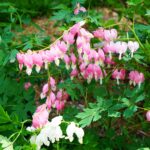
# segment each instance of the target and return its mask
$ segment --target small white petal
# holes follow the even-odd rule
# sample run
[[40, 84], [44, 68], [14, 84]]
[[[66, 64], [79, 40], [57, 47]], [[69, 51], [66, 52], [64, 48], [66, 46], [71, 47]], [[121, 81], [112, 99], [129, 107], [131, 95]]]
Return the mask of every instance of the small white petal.
[[75, 132], [78, 138], [79, 143], [82, 144], [83, 142], [84, 130], [82, 128], [76, 127], [76, 128]]
[[44, 66], [47, 71], [48, 68], [48, 62], [45, 62], [45, 66]]
[[32, 71], [32, 68], [27, 67], [26, 72], [28, 75], [31, 75]]
[[69, 70], [70, 68], [70, 67], [67, 63], [66, 65], [66, 69]]
[[41, 69], [41, 67], [37, 65], [36, 66], [36, 72], [39, 73]]
[[36, 135], [32, 135], [34, 136], [31, 136], [30, 141], [30, 143], [35, 144], [36, 144], [36, 140], [37, 136]]
[[59, 60], [58, 57], [56, 60], [55, 58], [55, 63], [58, 67], [60, 62]]
[[60, 125], [63, 118], [62, 116], [58, 116], [54, 118], [53, 118], [51, 122], [54, 126], [56, 126]]
[[41, 99], [45, 98], [47, 96], [43, 93], [40, 94]]

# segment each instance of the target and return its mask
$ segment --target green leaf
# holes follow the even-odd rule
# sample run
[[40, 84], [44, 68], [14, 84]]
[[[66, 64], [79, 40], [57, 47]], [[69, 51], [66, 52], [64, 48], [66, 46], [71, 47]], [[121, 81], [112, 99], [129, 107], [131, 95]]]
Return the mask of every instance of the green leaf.
[[9, 60], [11, 61], [9, 62], [14, 62], [16, 58], [16, 56], [18, 52], [18, 50], [14, 49], [13, 49], [10, 54]]
[[138, 107], [135, 105], [133, 106], [131, 106], [124, 111], [123, 115], [125, 118], [129, 118], [129, 117], [133, 116], [133, 115], [137, 110]]
[[108, 27], [115, 24], [115, 23], [114, 19], [110, 19], [108, 20], [104, 23], [104, 27], [107, 27], [108, 25]]
[[144, 15], [149, 16], [150, 16], [150, 9], [148, 9], [147, 11], [146, 9], [146, 14]]
[[99, 120], [101, 118], [101, 114], [100, 116], [98, 113], [96, 113], [93, 119], [94, 122]]
[[69, 95], [70, 95], [72, 100], [78, 99], [78, 97], [74, 90], [72, 89], [68, 89], [66, 90]]
[[34, 101], [29, 101], [25, 106], [25, 110], [26, 114], [28, 112], [34, 113], [34, 112], [36, 108]]
[[44, 30], [37, 24], [33, 22], [32, 23], [32, 24], [35, 28], [41, 32], [44, 32]]
[[82, 112], [75, 116], [78, 118], [83, 119], [78, 123], [83, 127], [90, 125], [92, 122], [92, 121], [96, 121], [102, 117], [100, 116], [99, 112], [100, 114], [99, 109], [93, 109], [88, 108], [84, 109], [84, 112]]
[[86, 0], [72, 0], [72, 5], [75, 6], [76, 6], [77, 3], [84, 4]]
[[143, 2], [143, 0], [129, 0], [127, 1], [128, 5], [132, 5], [135, 6]]
[[75, 106], [68, 106], [70, 107], [66, 107], [63, 112], [63, 116], [64, 120], [72, 121], [72, 118], [74, 118], [75, 114], [76, 116], [79, 111], [77, 107]]
[[141, 101], [145, 99], [145, 95], [143, 94], [141, 95], [136, 98], [135, 98], [134, 102], [136, 103]]
[[0, 129], [1, 133], [3, 131], [12, 131], [14, 128], [13, 124], [8, 123], [6, 124], [0, 124]]
[[150, 25], [136, 24], [135, 25], [135, 30], [138, 30], [144, 32], [149, 32], [150, 34]]
[[72, 80], [68, 79], [58, 85], [58, 88], [63, 89], [65, 89], [68, 94], [70, 95], [73, 100], [76, 99], [77, 99], [82, 95], [83, 97], [84, 95], [83, 96], [84, 93], [83, 85], [79, 83], [74, 83]]
[[27, 119], [27, 113], [25, 109], [25, 105], [22, 103], [18, 103], [17, 105], [13, 106], [13, 110], [15, 114], [16, 113], [18, 116], [20, 120], [23, 120]]
[[22, 23], [26, 25], [30, 25], [31, 21], [32, 21], [30, 16], [28, 15], [24, 15], [26, 16], [22, 17]]
[[108, 110], [110, 106], [111, 108], [112, 104], [112, 100], [106, 100], [100, 97], [97, 98], [97, 103], [89, 103], [89, 108], [86, 108], [82, 110], [84, 111], [75, 116], [80, 119], [82, 120], [78, 123], [83, 127], [90, 125], [92, 122], [92, 121], [94, 122], [100, 119], [101, 117], [101, 113]]
[[122, 104], [117, 104], [112, 106], [110, 109], [115, 110], [119, 110], [126, 107], [126, 105], [121, 103]]
[[65, 19], [68, 15], [69, 13], [70, 15], [71, 11], [70, 9], [65, 10], [67, 9], [63, 10], [61, 10], [57, 12], [56, 11], [50, 19], [53, 20], [60, 20]]
[[117, 118], [121, 116], [121, 113], [110, 109], [109, 111], [108, 109], [108, 116], [111, 117]]
[[95, 98], [100, 97], [100, 96], [103, 97], [107, 95], [107, 91], [106, 88], [101, 86], [102, 87], [97, 87], [93, 90], [93, 94]]
[[0, 106], [0, 124], [5, 123], [11, 122], [11, 120], [8, 114], [7, 115], [7, 111], [6, 113], [1, 105]]
[[130, 99], [124, 98], [121, 99], [121, 100], [126, 106], [130, 106], [131, 104], [129, 100]]
[[12, 3], [6, 2], [2, 2], [4, 3], [0, 3], [0, 7], [7, 7], [13, 5]]
[[144, 148], [139, 148], [136, 150], [150, 150], [150, 148], [146, 147]]
[[[15, 146], [15, 149], [13, 150], [36, 150], [37, 149], [37, 145], [35, 144], [29, 144], [31, 145], [27, 145], [17, 146], [19, 145]], [[45, 148], [41, 148], [41, 150], [47, 150]]]
[[0, 65], [4, 64], [3, 63], [3, 61], [5, 57], [5, 53], [2, 51], [0, 51]]
[[82, 21], [84, 19], [81, 17], [75, 17], [77, 16], [73, 17], [72, 16], [71, 21], [75, 21], [76, 23]]
[[91, 23], [92, 23], [98, 26], [102, 26], [102, 22], [101, 21], [103, 17], [102, 13], [100, 11], [99, 13], [95, 10], [89, 10], [88, 13], [89, 11], [89, 16], [88, 17]]
[[53, 9], [67, 9], [66, 5], [62, 4], [60, 4], [58, 5], [51, 8]]
[[95, 107], [99, 109], [100, 112], [106, 111], [112, 106], [113, 102], [112, 100], [107, 100], [100, 97], [97, 97], [97, 106], [92, 107], [94, 108]]
[[27, 43], [26, 41], [24, 48], [23, 46], [23, 50], [27, 50], [32, 48], [33, 46], [32, 41], [28, 41]]
[[89, 116], [89, 117], [82, 119], [79, 123], [82, 128], [83, 128], [90, 125], [92, 121], [93, 117], [94, 116]]
[[9, 55], [7, 55], [4, 60], [2, 65], [5, 66], [9, 60]]

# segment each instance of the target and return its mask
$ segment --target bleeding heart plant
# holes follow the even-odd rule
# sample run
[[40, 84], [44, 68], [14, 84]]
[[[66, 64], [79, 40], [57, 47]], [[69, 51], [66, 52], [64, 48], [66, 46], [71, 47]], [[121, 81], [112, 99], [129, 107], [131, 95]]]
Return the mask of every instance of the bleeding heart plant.
[[[116, 29], [105, 29], [100, 27], [94, 31], [88, 31], [88, 29], [83, 27], [87, 21], [82, 21], [77, 23], [64, 32], [62, 36], [53, 43], [46, 48], [37, 51], [33, 51], [29, 50], [25, 53], [21, 52], [17, 54], [17, 58], [19, 65], [20, 72], [26, 67], [26, 72], [29, 76], [33, 72], [34, 66], [37, 73], [45, 69], [49, 72], [49, 64], [56, 64], [55, 67], [60, 66], [61, 63], [65, 63], [66, 70], [69, 70], [71, 80], [77, 79], [81, 80], [85, 80], [89, 85], [92, 81], [99, 82], [101, 86], [103, 84], [103, 80], [110, 76], [117, 81], [118, 87], [120, 83], [127, 83], [129, 78], [130, 85], [138, 85], [139, 89], [144, 80], [144, 74], [140, 72], [136, 71], [129, 70], [123, 66], [119, 66], [118, 62], [124, 59], [124, 55], [128, 55], [128, 52], [133, 58], [133, 53], [136, 53], [139, 47], [138, 41], [132, 41], [124, 42], [119, 40], [119, 34]], [[47, 98], [46, 99], [45, 103], [37, 107], [36, 111], [33, 115], [32, 126], [27, 130], [34, 131], [37, 129], [41, 129], [39, 135], [35, 135], [31, 137], [31, 142], [37, 144], [39, 150], [43, 144], [49, 146], [50, 142], [54, 143], [56, 141], [64, 137], [71, 142], [73, 141], [73, 134], [75, 133], [78, 138], [79, 143], [83, 143], [83, 139], [84, 133], [83, 129], [76, 126], [77, 125], [73, 122], [67, 126], [66, 132], [67, 136], [65, 137], [61, 130], [60, 126], [62, 118], [57, 122], [53, 121], [57, 118], [52, 119], [52, 122], [48, 122], [49, 114], [55, 107], [58, 113], [63, 110], [67, 101], [69, 94], [63, 89], [57, 89], [57, 83], [64, 81], [56, 81], [53, 76], [49, 74], [47, 83], [44, 84], [40, 95], [41, 99]], [[74, 14], [78, 14], [80, 11], [85, 12], [86, 10], [77, 3], [77, 7], [74, 11]], [[92, 43], [92, 39], [98, 41], [98, 43]], [[146, 113], [147, 119], [149, 122], [149, 115], [150, 114]], [[26, 89], [30, 86], [26, 84]], [[99, 46], [92, 46], [96, 44]], [[108, 81], [112, 83], [112, 80]]]

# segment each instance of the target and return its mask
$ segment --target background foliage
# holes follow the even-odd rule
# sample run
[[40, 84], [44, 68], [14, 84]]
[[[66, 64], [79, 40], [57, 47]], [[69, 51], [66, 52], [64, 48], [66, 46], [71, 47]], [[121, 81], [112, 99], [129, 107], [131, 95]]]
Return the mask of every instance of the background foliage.
[[[143, 0], [93, 0], [59, 0], [55, 1], [47, 0], [27, 0], [23, 1], [17, 0], [1, 0], [0, 5], [0, 88], [0, 134], [3, 135], [0, 139], [0, 144], [3, 139], [7, 144], [11, 138], [14, 143], [14, 150], [26, 150], [35, 149], [35, 147], [30, 145], [28, 139], [28, 134], [24, 127], [29, 123], [25, 121], [32, 118], [32, 114], [35, 110], [42, 84], [47, 80], [46, 72], [42, 72], [42, 74], [34, 74], [29, 77], [23, 72], [19, 71], [17, 62], [14, 63], [17, 54], [20, 50], [25, 51], [29, 49], [39, 49], [46, 46], [51, 42], [53, 37], [58, 37], [63, 30], [77, 22], [83, 19], [89, 20], [89, 27], [92, 29], [101, 26], [109, 28], [114, 27], [120, 31], [122, 36], [123, 36], [127, 30], [129, 38], [139, 39], [141, 43], [141, 47], [139, 51], [132, 60], [126, 55], [120, 64], [125, 64], [125, 68], [132, 69], [137, 69], [145, 74], [146, 81], [139, 90], [139, 88], [130, 89], [129, 85], [124, 85], [116, 86], [113, 82], [109, 85], [109, 78], [105, 80], [103, 86], [101, 86], [93, 82], [89, 85], [82, 83], [78, 80], [72, 81], [68, 78], [68, 73], [64, 71], [60, 72], [57, 70], [65, 70], [63, 65], [58, 69], [51, 67], [52, 72], [58, 80], [61, 76], [65, 76], [65, 80], [64, 83], [58, 85], [59, 88], [65, 88], [70, 96], [70, 105], [68, 104], [63, 113], [64, 117], [68, 120], [79, 120], [80, 125], [87, 128], [83, 146], [79, 145], [75, 142], [70, 144], [63, 141], [60, 144], [60, 149], [63, 150], [68, 149], [97, 150], [101, 149], [105, 150], [122, 149], [129, 149], [148, 150], [150, 146], [150, 125], [145, 119], [145, 114], [148, 109], [150, 109], [150, 83], [150, 11], [150, 2]], [[40, 17], [48, 17], [48, 21], [54, 21], [54, 26], [56, 26], [60, 32], [59, 35], [49, 35], [45, 30], [35, 23], [33, 18], [37, 18]], [[79, 2], [87, 8], [88, 12], [85, 14], [73, 15], [73, 10], [77, 2]], [[105, 15], [104, 8], [108, 9], [110, 13], [115, 12], [117, 15], [117, 19], [111, 16], [105, 20]], [[33, 33], [29, 31], [25, 34], [24, 32], [25, 28], [30, 26], [36, 28], [37, 32]], [[29, 81], [32, 83], [32, 87], [26, 91], [24, 88], [24, 83]], [[130, 28], [126, 28], [126, 24], [130, 24]], [[56, 149], [55, 144], [50, 147]], [[10, 138], [9, 140], [4, 138], [3, 136]], [[19, 140], [15, 137], [19, 136]], [[122, 23], [121, 27], [119, 23]]]

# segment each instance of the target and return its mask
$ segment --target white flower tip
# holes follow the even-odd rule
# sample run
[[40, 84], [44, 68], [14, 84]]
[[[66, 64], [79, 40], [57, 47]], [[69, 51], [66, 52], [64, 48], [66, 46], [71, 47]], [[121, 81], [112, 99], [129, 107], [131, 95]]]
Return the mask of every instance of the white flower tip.
[[41, 67], [37, 65], [36, 68], [36, 72], [39, 73], [41, 68]]
[[48, 64], [49, 63], [45, 62], [45, 66], [44, 66], [47, 71], [48, 68]]
[[69, 70], [70, 67], [67, 63], [66, 65], [66, 69]]
[[42, 93], [40, 95], [41, 99], [45, 98], [46, 95]]
[[103, 81], [101, 77], [100, 80], [100, 85], [102, 85]]
[[71, 67], [73, 70], [76, 69], [76, 65], [74, 64], [72, 64]]
[[59, 66], [60, 61], [58, 60], [60, 59], [55, 59], [55, 62], [56, 66]]
[[32, 68], [27, 67], [26, 72], [28, 75], [31, 75], [32, 71]]
[[69, 136], [64, 138], [67, 139], [71, 142], [74, 140], [73, 136]]
[[80, 144], [83, 144], [83, 138], [79, 138], [78, 140]]
[[131, 52], [131, 59], [133, 56], [133, 52]]

